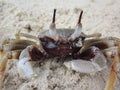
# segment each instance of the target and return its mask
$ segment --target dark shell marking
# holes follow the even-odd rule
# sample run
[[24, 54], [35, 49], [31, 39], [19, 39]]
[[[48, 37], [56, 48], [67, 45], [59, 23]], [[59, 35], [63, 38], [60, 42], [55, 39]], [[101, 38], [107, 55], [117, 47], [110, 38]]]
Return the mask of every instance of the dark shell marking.
[[79, 51], [81, 47], [78, 47], [74, 44], [75, 42], [76, 41], [72, 42], [66, 41], [64, 40], [56, 42], [56, 41], [49, 37], [42, 37], [44, 38], [40, 38], [41, 43], [44, 49], [47, 53], [48, 55], [53, 57], [57, 56], [62, 57], [72, 56], [73, 54], [78, 52]]
[[38, 61], [42, 60], [44, 57], [45, 59], [44, 55], [38, 48], [34, 47], [33, 48], [29, 50], [29, 54], [31, 58], [31, 60]]

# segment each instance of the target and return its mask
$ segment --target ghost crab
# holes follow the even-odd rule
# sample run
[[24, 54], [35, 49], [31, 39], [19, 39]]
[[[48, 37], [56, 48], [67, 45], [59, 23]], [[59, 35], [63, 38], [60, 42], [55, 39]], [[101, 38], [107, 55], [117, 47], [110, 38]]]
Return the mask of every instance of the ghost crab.
[[[2, 83], [4, 79], [6, 66], [9, 59], [19, 59], [17, 66], [20, 73], [21, 74], [26, 77], [29, 78], [36, 76], [32, 68], [30, 61], [38, 61], [42, 62], [43, 60], [56, 57], [65, 58], [70, 58], [74, 59], [70, 61], [65, 61], [64, 64], [67, 68], [69, 68], [78, 72], [87, 73], [97, 72], [102, 70], [107, 67], [106, 66], [107, 60], [113, 60], [112, 64], [111, 69], [107, 83], [105, 87], [105, 90], [113, 90], [114, 86], [117, 76], [117, 66], [119, 62], [120, 48], [119, 50], [120, 43], [120, 39], [113, 37], [100, 38], [101, 34], [100, 33], [90, 34], [92, 35], [87, 35], [82, 32], [82, 28], [81, 19], [83, 11], [81, 11], [77, 25], [75, 30], [73, 29], [68, 29], [70, 30], [64, 29], [56, 29], [55, 21], [56, 9], [54, 9], [53, 19], [51, 24], [50, 25], [50, 29], [44, 32], [40, 33], [38, 37], [34, 36], [24, 33], [16, 33], [15, 35], [16, 39], [10, 39], [10, 38], [3, 40], [2, 40], [0, 48], [1, 63], [0, 68], [0, 88], [2, 85]], [[24, 37], [28, 38], [25, 40], [20, 38]], [[40, 45], [37, 44], [38, 40], [40, 43]], [[27, 40], [29, 39], [34, 39], [32, 40]]]

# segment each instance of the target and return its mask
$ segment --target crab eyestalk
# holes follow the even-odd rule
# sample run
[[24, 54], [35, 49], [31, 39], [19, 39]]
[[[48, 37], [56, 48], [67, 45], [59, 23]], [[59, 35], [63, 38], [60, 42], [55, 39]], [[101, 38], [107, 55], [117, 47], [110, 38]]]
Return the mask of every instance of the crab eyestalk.
[[77, 23], [76, 28], [74, 32], [71, 36], [70, 38], [71, 40], [75, 40], [77, 38], [81, 36], [82, 28], [82, 26], [81, 21], [83, 12], [82, 10], [79, 16], [78, 22]]
[[81, 33], [82, 29], [82, 25], [81, 21], [83, 12], [82, 10], [79, 16], [78, 22], [76, 27], [76, 31], [75, 29], [76, 33], [78, 32], [80, 35]]
[[83, 11], [80, 12], [82, 13], [80, 13], [78, 22], [76, 26], [76, 31], [75, 29], [76, 35], [78, 32], [78, 35], [81, 34], [82, 28], [82, 23], [81, 22]]
[[54, 38], [55, 41], [58, 41], [59, 37], [59, 36], [56, 31], [56, 29], [55, 19], [56, 15], [56, 9], [54, 9], [53, 17], [52, 22], [50, 25], [50, 29], [48, 31], [47, 36], [53, 38]]
[[56, 28], [55, 20], [56, 14], [56, 9], [54, 9], [53, 17], [52, 22], [50, 25], [50, 29], [53, 30], [57, 29]]
[[50, 25], [50, 29], [51, 31], [55, 31], [56, 29], [55, 19], [56, 15], [56, 9], [54, 9], [53, 18], [52, 19], [52, 23]]
[[78, 22], [79, 23], [77, 24], [82, 26], [81, 22], [83, 11], [81, 11]]

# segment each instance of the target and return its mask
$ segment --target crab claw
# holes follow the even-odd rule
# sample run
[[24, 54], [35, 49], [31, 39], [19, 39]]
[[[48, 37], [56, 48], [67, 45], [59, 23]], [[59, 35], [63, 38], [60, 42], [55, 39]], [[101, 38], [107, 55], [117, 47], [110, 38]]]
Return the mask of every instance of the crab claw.
[[28, 78], [28, 79], [36, 77], [37, 75], [34, 71], [32, 66], [32, 62], [29, 61], [38, 61], [39, 60], [40, 61], [43, 57], [42, 51], [41, 53], [36, 47], [32, 46], [29, 46], [27, 47], [21, 52], [17, 66], [18, 67], [18, 71], [21, 77], [24, 78]]
[[85, 73], [95, 73], [104, 69], [105, 67], [106, 69], [106, 58], [105, 57], [99, 49], [95, 47], [91, 47], [90, 50], [91, 48], [91, 52], [88, 53], [90, 54], [90, 53], [94, 54], [91, 59], [91, 55], [89, 55], [88, 56], [90, 59], [91, 60], [87, 59], [80, 59], [74, 60], [67, 62], [64, 63], [66, 67], [76, 71], [78, 72]]
[[31, 79], [29, 78], [34, 78], [32, 77], [37, 76], [34, 71], [32, 66], [30, 62], [29, 63], [30, 58], [21, 58], [23, 59], [19, 59], [19, 61], [17, 65], [18, 69], [18, 71], [21, 77]]

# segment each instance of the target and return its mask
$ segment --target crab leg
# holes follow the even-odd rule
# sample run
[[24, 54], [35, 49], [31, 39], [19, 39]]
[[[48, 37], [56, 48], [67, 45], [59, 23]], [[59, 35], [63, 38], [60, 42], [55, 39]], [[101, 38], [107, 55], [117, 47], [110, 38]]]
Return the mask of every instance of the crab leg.
[[85, 35], [86, 38], [96, 37], [94, 38], [100, 38], [101, 37], [101, 33], [93, 33], [95, 34]]
[[25, 37], [29, 39], [32, 39], [36, 41], [39, 41], [39, 38], [32, 35], [31, 35], [24, 33], [19, 33], [18, 36], [19, 34], [19, 39], [16, 38], [16, 39], [12, 45], [17, 46], [19, 46], [20, 48], [20, 46], [15, 44], [23, 44], [21, 46], [22, 47], [23, 45], [23, 47], [26, 46], [32, 45], [38, 48], [42, 51], [45, 52], [41, 44], [39, 42], [39, 45], [35, 44], [38, 43], [33, 41], [27, 40], [20, 40], [20, 36]]
[[91, 46], [95, 46], [102, 50], [112, 47], [118, 46], [119, 44], [120, 43], [115, 40], [107, 38], [102, 38], [104, 39], [94, 39], [86, 40], [83, 45], [83, 46], [80, 51], [81, 54], [86, 48], [87, 48]]
[[0, 46], [0, 58], [1, 58], [5, 55], [5, 51], [4, 51], [2, 46]]
[[0, 57], [2, 58], [6, 53], [7, 52], [17, 50], [21, 50], [25, 49], [28, 45], [33, 45], [37, 47], [39, 47], [35, 42], [26, 40], [14, 40], [12, 41], [7, 44], [0, 45]]
[[15, 40], [15, 41], [8, 44], [2, 45], [1, 44], [0, 51], [1, 55], [4, 55], [5, 53], [6, 52], [16, 50], [21, 50], [25, 49], [28, 45], [33, 45], [37, 47], [39, 47], [35, 42], [26, 40]]
[[2, 87], [2, 85], [5, 75], [6, 63], [7, 65], [8, 59], [6, 55], [5, 57], [4, 55], [3, 60], [0, 66], [0, 90]]
[[26, 45], [26, 46], [31, 45], [38, 47], [39, 47], [36, 43], [36, 42], [28, 40], [16, 40], [11, 44], [15, 44]]
[[117, 78], [117, 68], [119, 60], [119, 56], [117, 55], [114, 56], [114, 61], [112, 66], [111, 69], [108, 79], [107, 83], [104, 90], [113, 90], [114, 88], [115, 83]]
[[17, 50], [15, 51], [13, 53], [13, 51], [6, 54], [5, 54], [1, 60], [0, 67], [0, 90], [1, 90], [3, 81], [5, 76], [5, 72], [7, 63], [9, 59], [18, 59], [19, 55], [21, 51]]
[[[16, 39], [19, 39], [20, 39], [21, 36], [24, 37], [38, 41], [40, 40], [36, 37], [35, 36], [24, 33], [18, 33], [17, 36], [15, 34]], [[19, 38], [18, 38], [18, 37], [19, 37]]]

